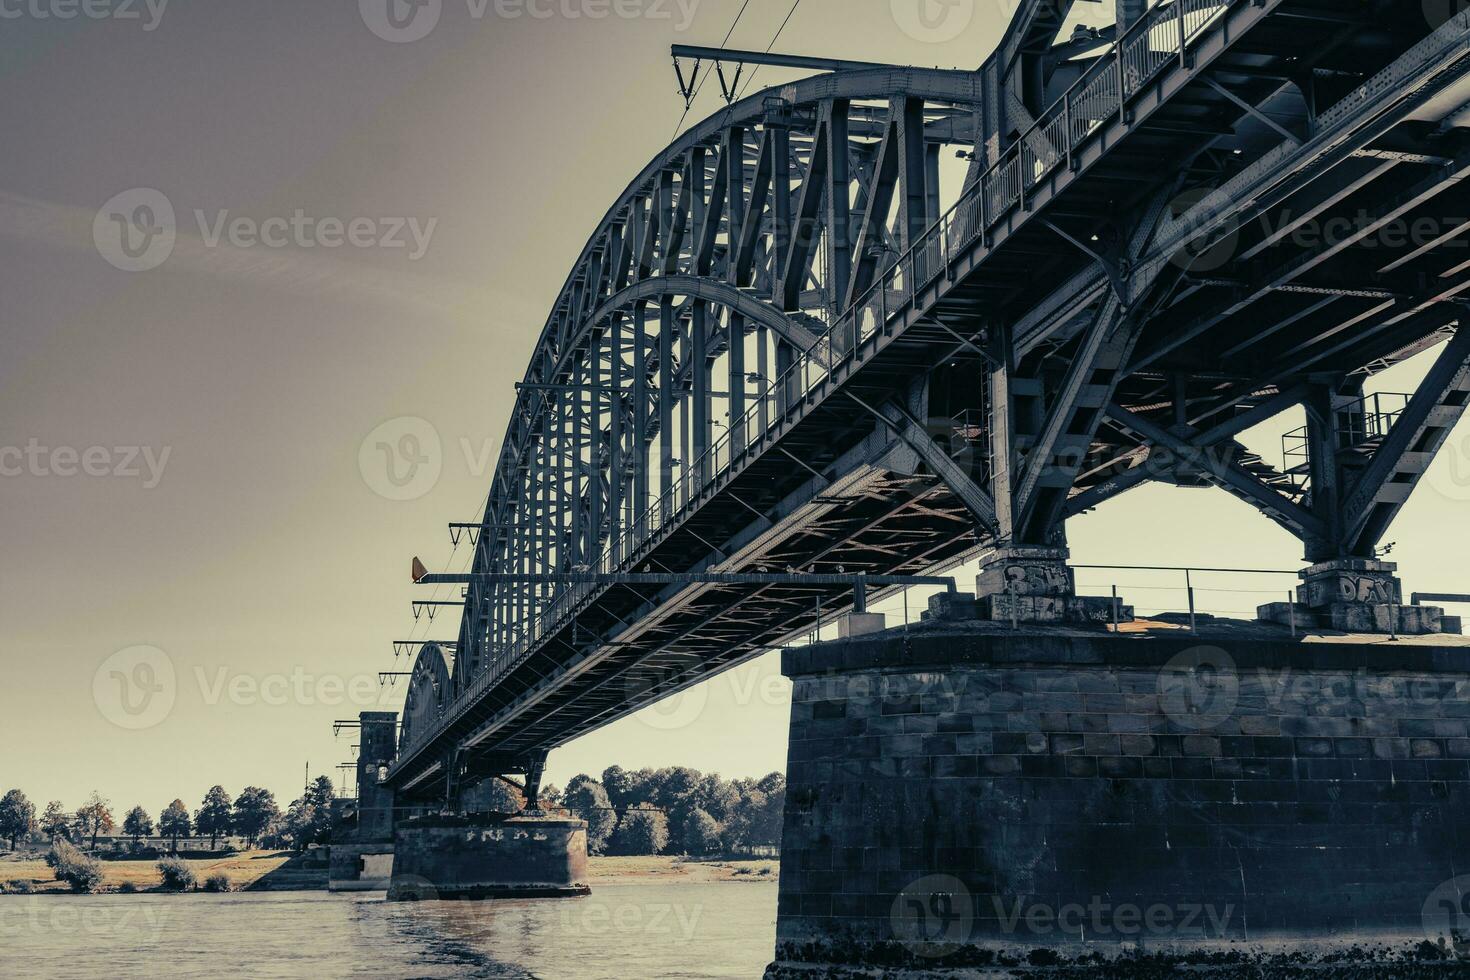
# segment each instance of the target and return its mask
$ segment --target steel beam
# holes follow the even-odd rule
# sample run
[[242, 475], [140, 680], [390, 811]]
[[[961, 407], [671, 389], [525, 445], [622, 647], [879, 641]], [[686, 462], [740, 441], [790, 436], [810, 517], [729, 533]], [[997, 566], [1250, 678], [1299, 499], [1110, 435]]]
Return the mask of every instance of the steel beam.
[[1199, 468], [1201, 474], [1221, 488], [1247, 501], [1286, 527], [1303, 540], [1323, 532], [1324, 526], [1318, 518], [1278, 492], [1263, 484], [1233, 461], [1228, 461], [1219, 455], [1211, 459], [1207, 448], [1161, 427], [1141, 416], [1114, 403], [1108, 406], [1105, 414], [1149, 444], [1161, 446], [1184, 460], [1206, 464]]
[[1462, 326], [1447, 344], [1343, 502], [1343, 527], [1350, 554], [1368, 556], [1406, 501], [1463, 414], [1470, 399], [1470, 329]]

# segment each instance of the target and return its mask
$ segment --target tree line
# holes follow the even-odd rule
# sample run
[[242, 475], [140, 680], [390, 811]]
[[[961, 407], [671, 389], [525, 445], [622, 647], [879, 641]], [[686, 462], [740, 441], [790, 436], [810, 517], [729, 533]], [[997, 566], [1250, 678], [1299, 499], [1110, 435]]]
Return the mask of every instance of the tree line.
[[705, 774], [684, 766], [630, 771], [615, 765], [604, 770], [600, 779], [579, 773], [550, 802], [587, 821], [588, 849], [592, 854], [641, 855], [668, 853], [700, 856], [737, 853], [779, 847], [786, 788], [784, 775], [775, 771], [761, 778], [727, 780], [717, 774]]
[[[685, 767], [628, 770], [614, 764], [597, 777], [579, 773], [563, 791], [548, 785], [540, 794], [544, 807], [564, 810], [588, 822], [588, 849], [591, 854], [629, 855], [684, 854], [695, 856], [746, 853], [779, 847], [785, 796], [785, 775], [775, 771], [759, 779], [742, 778], [731, 780]], [[177, 798], [160, 811], [157, 820], [139, 804], [124, 813], [120, 830], [135, 844], [158, 835], [176, 852], [180, 840], [208, 839], [213, 850], [221, 837], [242, 836], [250, 847], [301, 849], [330, 841], [335, 818], [333, 781], [321, 775], [283, 812], [269, 790], [246, 786], [235, 799], [221, 786], [213, 786], [193, 813]], [[39, 836], [96, 848], [99, 837], [117, 830], [112, 804], [95, 792], [77, 811], [67, 811], [60, 801], [51, 801], [39, 818], [33, 805], [18, 788], [0, 798], [0, 835], [14, 851], [19, 841]], [[491, 779], [476, 794], [476, 808], [503, 811], [521, 810], [524, 801], [506, 784]]]
[[[212, 851], [221, 837], [242, 836], [250, 847], [303, 849], [311, 843], [325, 843], [330, 836], [335, 789], [330, 778], [321, 775], [283, 812], [270, 790], [247, 785], [234, 799], [221, 785], [213, 786], [193, 813], [181, 799], [175, 799], [159, 811], [157, 821], [142, 805], [135, 805], [122, 816], [121, 834], [137, 846], [142, 839], [157, 836], [170, 842], [171, 850], [177, 851], [179, 840], [209, 840]], [[96, 849], [100, 836], [113, 837], [118, 825], [112, 804], [95, 792], [76, 810], [67, 810], [61, 801], [51, 800], [38, 817], [36, 807], [20, 789], [12, 789], [0, 799], [0, 836], [15, 850], [20, 842], [42, 837], [53, 844], [59, 840]]]

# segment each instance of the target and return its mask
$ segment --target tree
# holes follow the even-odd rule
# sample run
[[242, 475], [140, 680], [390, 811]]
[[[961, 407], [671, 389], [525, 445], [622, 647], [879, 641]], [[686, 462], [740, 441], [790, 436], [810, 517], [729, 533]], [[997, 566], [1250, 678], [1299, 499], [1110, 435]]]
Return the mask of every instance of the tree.
[[730, 817], [740, 801], [740, 793], [735, 785], [716, 774], [710, 774], [701, 780], [695, 794], [698, 807], [704, 810], [718, 823], [724, 824]]
[[249, 847], [253, 848], [280, 816], [280, 810], [272, 793], [268, 790], [255, 787], [246, 787], [235, 801], [233, 821], [236, 832], [245, 837]]
[[701, 773], [687, 767], [671, 767], [655, 771], [650, 780], [652, 786], [649, 800], [641, 805], [655, 807], [666, 812], [669, 835], [668, 847], [673, 853], [683, 853], [689, 850], [683, 838], [683, 831], [692, 810], [699, 805], [701, 798], [700, 792], [704, 779]]
[[228, 835], [232, 829], [233, 807], [231, 798], [221, 785], [216, 785], [208, 791], [194, 820], [196, 831], [200, 837], [209, 836], [211, 850], [214, 850], [219, 836]]
[[140, 806], [134, 806], [125, 817], [123, 827], [124, 832], [132, 839], [135, 846], [139, 843], [140, 838], [152, 836], [154, 832], [154, 824], [148, 813]]
[[158, 861], [156, 866], [160, 874], [160, 884], [165, 889], [175, 891], [183, 891], [192, 890], [196, 883], [196, 875], [191, 866], [185, 861], [176, 857], [169, 857]]
[[602, 854], [617, 823], [617, 817], [613, 811], [605, 788], [598, 782], [585, 775], [578, 775], [571, 780], [564, 797], [564, 806], [569, 812], [587, 822], [587, 844], [589, 853]]
[[484, 812], [505, 813], [517, 813], [524, 809], [524, 798], [513, 786], [498, 778], [491, 777], [476, 785], [468, 795], [473, 801], [472, 809]]
[[303, 799], [310, 808], [311, 819], [308, 825], [308, 843], [325, 843], [330, 842], [333, 819], [333, 802], [335, 798], [335, 791], [332, 781], [324, 775], [314, 780], [307, 790]]
[[160, 833], [170, 838], [172, 843], [172, 851], [176, 853], [179, 838], [187, 838], [191, 837], [192, 827], [189, 811], [181, 799], [175, 799], [161, 814], [159, 824]]
[[280, 835], [293, 850], [303, 851], [313, 839], [314, 828], [317, 822], [315, 806], [302, 797], [292, 802], [281, 822]]
[[19, 839], [30, 836], [36, 829], [36, 812], [35, 807], [20, 789], [11, 789], [0, 801], [0, 836], [9, 839], [11, 851], [15, 850]]
[[629, 810], [623, 817], [609, 843], [609, 848], [612, 853], [624, 855], [653, 855], [663, 852], [669, 842], [668, 818], [661, 812], [645, 810]]
[[335, 797], [334, 785], [329, 777], [322, 775], [313, 780], [306, 792], [305, 799], [312, 805], [325, 808], [330, 806]]
[[626, 807], [633, 805], [632, 796], [637, 786], [636, 774], [628, 772], [620, 766], [615, 765], [607, 768], [603, 771], [601, 781], [613, 806], [618, 807]]
[[610, 790], [609, 796], [617, 801], [613, 805], [619, 809], [646, 807], [653, 807], [658, 805], [657, 797], [661, 784], [659, 772], [647, 767], [634, 772], [622, 774], [620, 792], [616, 797]]
[[288, 835], [287, 817], [283, 812], [273, 818], [258, 840], [258, 846], [264, 849], [275, 850], [285, 850], [294, 847], [292, 839]]
[[64, 838], [68, 836], [72, 817], [63, 809], [63, 805], [60, 801], [54, 800], [48, 803], [41, 819], [40, 829], [53, 843], [59, 838]]
[[98, 792], [94, 791], [86, 803], [77, 813], [79, 831], [91, 839], [91, 846], [95, 849], [98, 836], [105, 832], [111, 832], [115, 825], [109, 802], [102, 798]]
[[67, 841], [63, 840], [55, 842], [46, 858], [46, 863], [53, 869], [55, 878], [70, 885], [74, 892], [87, 893], [96, 891], [104, 880], [100, 864], [88, 856], [83, 854]]
[[738, 802], [723, 825], [723, 840], [727, 850], [750, 847], [763, 842], [755, 839], [756, 828], [767, 805], [767, 796], [756, 788], [753, 781], [741, 781], [737, 784]]
[[716, 853], [722, 849], [722, 827], [710, 814], [700, 807], [695, 807], [687, 816], [683, 830], [683, 837], [687, 854], [698, 856]]
[[756, 788], [765, 795], [764, 805], [757, 813], [752, 823], [751, 835], [753, 843], [779, 847], [782, 837], [786, 792], [786, 781], [783, 773], [773, 772], [761, 779]]

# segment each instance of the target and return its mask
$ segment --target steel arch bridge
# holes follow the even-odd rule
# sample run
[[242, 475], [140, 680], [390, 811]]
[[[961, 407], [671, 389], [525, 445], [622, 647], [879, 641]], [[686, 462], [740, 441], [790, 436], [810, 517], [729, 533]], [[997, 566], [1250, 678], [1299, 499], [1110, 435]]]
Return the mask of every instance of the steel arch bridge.
[[[1470, 14], [1430, 18], [1418, 0], [1171, 0], [1152, 6], [1121, 1], [1118, 26], [1059, 37], [1071, 0], [1026, 0], [997, 51], [976, 72], [848, 66], [734, 101], [655, 154], [596, 225], [553, 306], [519, 390], [482, 521], [464, 526], [475, 548], [457, 643], [426, 647], [410, 684], [409, 720], [388, 783], [407, 798], [451, 798], [465, 780], [539, 771], [547, 750], [743, 661], [851, 602], [847, 589], [831, 584], [612, 581], [612, 573], [837, 572], [900, 575], [942, 569], [1001, 544], [1061, 545], [1066, 519], [1149, 480], [1226, 489], [1299, 537], [1310, 560], [1369, 555], [1464, 409], [1470, 377], [1470, 331], [1458, 331], [1470, 278], [1470, 194], [1460, 183], [1470, 168]], [[1307, 410], [1300, 451], [1278, 467], [1246, 451], [1236, 435], [1298, 405]], [[1443, 348], [1421, 388], [1388, 408], [1361, 395], [1369, 375], [1438, 344]]]

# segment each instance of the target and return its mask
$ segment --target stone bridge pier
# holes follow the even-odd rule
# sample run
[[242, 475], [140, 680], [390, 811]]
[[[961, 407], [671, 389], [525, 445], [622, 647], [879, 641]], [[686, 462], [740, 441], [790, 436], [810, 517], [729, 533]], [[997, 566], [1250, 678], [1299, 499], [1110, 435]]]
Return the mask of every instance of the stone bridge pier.
[[[766, 976], [967, 976], [986, 966], [1060, 963], [1080, 957], [1253, 950], [1280, 941], [1316, 949], [1383, 937], [1392, 958], [1428, 939], [1451, 968], [1468, 923], [1461, 896], [1469, 892], [1470, 841], [1463, 828], [1470, 788], [1470, 644], [1441, 633], [1438, 610], [1402, 608], [1390, 564], [1358, 562], [1307, 569], [1295, 611], [1265, 606], [1258, 621], [1211, 621], [1198, 630], [1139, 622], [1112, 629], [1112, 600], [1076, 597], [1060, 553], [1032, 551], [987, 562], [978, 580], [980, 598], [939, 596], [922, 622], [907, 629], [874, 630], [783, 652], [783, 672], [794, 681], [776, 956]], [[1296, 633], [1277, 617], [1297, 616]]]
[[[395, 867], [387, 898], [392, 901], [511, 898], [571, 897], [588, 894], [586, 821], [541, 811], [538, 794], [545, 763], [544, 752], [520, 764], [525, 780], [516, 781], [503, 775], [508, 766], [503, 761], [485, 760], [478, 765], [464, 765], [451, 781], [450, 804], [438, 813], [428, 813], [400, 822], [395, 831]], [[525, 808], [513, 813], [494, 810], [487, 791], [494, 780], [500, 780], [522, 797]]]
[[397, 712], [363, 711], [358, 718], [359, 744], [356, 778], [358, 793], [355, 826], [340, 832], [329, 848], [328, 890], [333, 891], [365, 891], [386, 889], [392, 872], [394, 825], [394, 793], [379, 784], [380, 775], [394, 760], [397, 750]]

